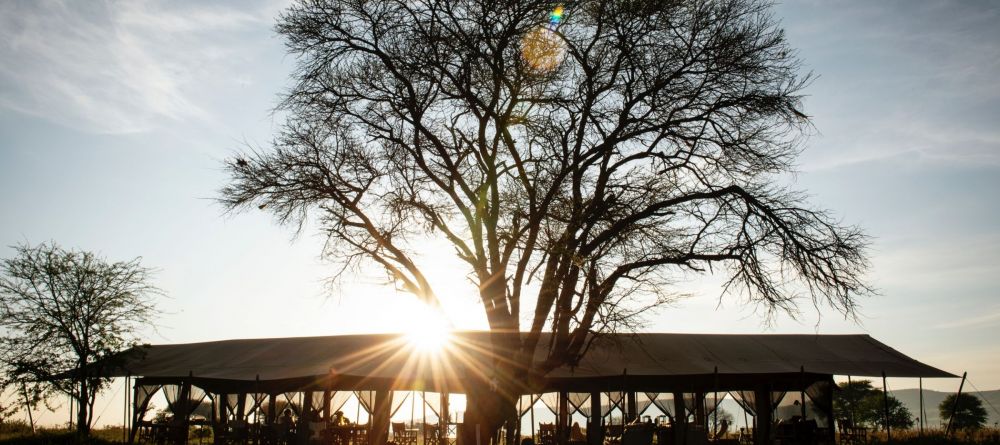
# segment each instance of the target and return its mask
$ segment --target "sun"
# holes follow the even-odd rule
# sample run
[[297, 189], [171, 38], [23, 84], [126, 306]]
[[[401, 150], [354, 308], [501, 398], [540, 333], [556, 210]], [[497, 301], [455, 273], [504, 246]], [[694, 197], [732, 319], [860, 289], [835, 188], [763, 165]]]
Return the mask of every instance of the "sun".
[[451, 324], [443, 314], [438, 310], [422, 305], [419, 314], [413, 314], [413, 323], [409, 324], [408, 328], [404, 331], [407, 342], [420, 352], [434, 354], [439, 353], [451, 342]]

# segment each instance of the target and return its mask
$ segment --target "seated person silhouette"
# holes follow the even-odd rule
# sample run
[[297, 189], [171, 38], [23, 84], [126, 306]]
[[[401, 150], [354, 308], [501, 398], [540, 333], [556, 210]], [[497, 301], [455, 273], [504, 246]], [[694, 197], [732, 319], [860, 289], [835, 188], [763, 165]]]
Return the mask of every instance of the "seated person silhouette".
[[570, 442], [586, 442], [586, 437], [581, 428], [578, 422], [574, 422], [571, 428], [570, 433]]

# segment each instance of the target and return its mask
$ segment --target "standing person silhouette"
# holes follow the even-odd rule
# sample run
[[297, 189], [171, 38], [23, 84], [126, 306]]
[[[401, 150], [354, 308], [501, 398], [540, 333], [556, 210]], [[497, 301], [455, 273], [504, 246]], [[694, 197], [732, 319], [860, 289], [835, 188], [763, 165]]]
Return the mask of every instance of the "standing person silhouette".
[[292, 410], [288, 408], [283, 410], [282, 415], [279, 419], [278, 423], [279, 427], [279, 437], [282, 443], [289, 444], [293, 444], [295, 441], [295, 422], [292, 416]]

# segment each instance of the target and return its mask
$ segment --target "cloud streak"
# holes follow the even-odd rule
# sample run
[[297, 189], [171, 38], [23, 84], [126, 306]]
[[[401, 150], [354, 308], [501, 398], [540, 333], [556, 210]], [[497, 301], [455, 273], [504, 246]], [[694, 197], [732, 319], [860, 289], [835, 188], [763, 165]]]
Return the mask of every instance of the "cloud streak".
[[821, 75], [807, 91], [806, 110], [815, 116], [820, 135], [812, 139], [802, 160], [804, 170], [818, 170], [880, 160], [905, 154], [920, 162], [1000, 165], [1000, 132], [994, 123], [1000, 118], [1000, 85], [995, 80], [1000, 74], [1000, 29], [994, 25], [1000, 18], [1000, 8], [984, 3], [889, 2], [851, 3], [849, 8], [838, 2], [792, 3], [783, 7], [791, 43], [808, 42], [801, 50], [809, 67]]
[[40, 2], [0, 2], [0, 72], [0, 107], [21, 113], [48, 119], [90, 133], [125, 133], [149, 130], [164, 121], [212, 120], [212, 116], [194, 93], [199, 81], [215, 77], [227, 68], [226, 59], [232, 56], [232, 43], [240, 31], [270, 27], [274, 8], [266, 4], [249, 10], [197, 4], [138, 2], [111, 3], [95, 2], [42, 1]]
[[971, 328], [974, 327], [984, 327], [996, 325], [1000, 325], [1000, 309], [994, 307], [994, 312], [989, 314], [965, 318], [955, 321], [936, 325], [935, 329]]

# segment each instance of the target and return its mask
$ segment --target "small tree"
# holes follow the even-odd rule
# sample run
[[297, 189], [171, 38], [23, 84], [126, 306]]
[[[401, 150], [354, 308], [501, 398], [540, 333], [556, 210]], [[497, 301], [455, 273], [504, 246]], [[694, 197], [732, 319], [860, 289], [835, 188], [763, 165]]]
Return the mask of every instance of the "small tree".
[[[950, 394], [943, 400], [939, 406], [940, 417], [947, 423], [951, 421], [953, 429], [970, 429], [975, 430], [985, 426], [987, 418], [987, 412], [983, 406], [981, 400], [972, 394], [962, 393]], [[954, 420], [951, 420], [953, 408], [954, 410]], [[956, 407], [956, 398], [958, 402]]]
[[[888, 416], [889, 424], [892, 429], [908, 429], [913, 427], [914, 423], [913, 415], [905, 405], [898, 399], [890, 395], [888, 397]], [[876, 390], [876, 394], [867, 401], [868, 404], [876, 406], [871, 410], [875, 413], [871, 423], [882, 430], [886, 429], [885, 404], [881, 390]]]
[[711, 426], [714, 430], [714, 434], [718, 434], [722, 429], [722, 424], [725, 423], [731, 426], [734, 425], [735, 417], [721, 406], [720, 406], [711, 412]]
[[[885, 402], [882, 390], [875, 388], [870, 380], [858, 380], [848, 383], [839, 383], [840, 391], [834, 391], [834, 409], [840, 419], [852, 419], [855, 423], [868, 425], [882, 429], [886, 428]], [[888, 398], [889, 424], [893, 429], [900, 429], [911, 428], [914, 424], [911, 413], [902, 402], [890, 394]]]
[[870, 380], [856, 380], [849, 382], [843, 382], [838, 384], [840, 391], [834, 391], [833, 406], [838, 418], [850, 420], [857, 424], [868, 423], [869, 419], [869, 410], [864, 401], [870, 398], [876, 391]]
[[156, 313], [151, 297], [160, 294], [160, 290], [150, 284], [150, 270], [140, 266], [138, 258], [125, 262], [110, 263], [93, 253], [63, 249], [54, 243], [44, 243], [34, 247], [23, 245], [14, 246], [15, 256], [2, 261], [0, 268], [0, 327], [3, 331], [0, 341], [0, 363], [3, 367], [4, 386], [25, 384], [34, 401], [43, 400], [56, 393], [67, 394], [75, 400], [78, 432], [88, 434], [93, 418], [93, 407], [97, 394], [111, 380], [100, 377], [102, 368], [115, 365], [114, 356], [136, 342], [136, 330], [149, 323]]

